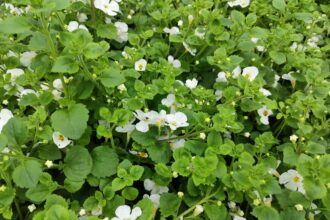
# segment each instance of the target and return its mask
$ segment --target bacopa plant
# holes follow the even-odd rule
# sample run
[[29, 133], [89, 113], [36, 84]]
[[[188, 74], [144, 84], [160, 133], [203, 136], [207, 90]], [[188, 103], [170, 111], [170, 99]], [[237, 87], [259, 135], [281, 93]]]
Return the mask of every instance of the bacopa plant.
[[317, 220], [330, 219], [330, 116], [330, 61], [330, 5], [328, 0], [84, 0], [5, 0], [0, 3], [0, 219], [27, 220], [150, 220], [154, 219], [193, 220]]

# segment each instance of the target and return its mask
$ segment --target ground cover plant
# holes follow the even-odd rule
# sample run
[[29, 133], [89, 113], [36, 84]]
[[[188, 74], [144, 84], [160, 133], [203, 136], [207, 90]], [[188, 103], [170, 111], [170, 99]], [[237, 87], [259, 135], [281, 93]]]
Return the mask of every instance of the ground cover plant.
[[329, 95], [330, 5], [328, 0], [103, 0], [80, 1], [60, 0], [13, 0], [0, 3], [0, 219], [67, 220], [147, 220], [151, 219], [272, 220], [330, 219]]

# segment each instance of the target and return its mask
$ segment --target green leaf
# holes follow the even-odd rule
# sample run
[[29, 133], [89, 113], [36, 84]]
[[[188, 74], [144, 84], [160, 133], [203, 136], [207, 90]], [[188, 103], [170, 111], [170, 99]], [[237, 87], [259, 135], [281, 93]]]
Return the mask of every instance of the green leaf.
[[117, 31], [116, 27], [112, 24], [100, 24], [102, 25], [98, 25], [96, 31], [97, 29], [97, 35], [100, 37], [110, 39], [115, 39], [117, 36]]
[[306, 149], [306, 152], [313, 154], [324, 154], [326, 149], [327, 148], [323, 145], [319, 143], [313, 141], [309, 141], [307, 145], [305, 151]]
[[28, 137], [28, 129], [25, 123], [22, 119], [14, 117], [9, 120], [3, 128], [2, 133], [3, 134], [6, 136], [8, 143], [9, 146], [15, 146], [19, 147], [22, 145], [27, 141]]
[[55, 131], [59, 131], [60, 132], [65, 136], [72, 139], [78, 139], [82, 136], [85, 131], [87, 127], [88, 115], [88, 111], [84, 105], [80, 104], [75, 104], [70, 106], [66, 109], [57, 110], [52, 114], [51, 119], [52, 125]]
[[327, 189], [324, 184], [323, 184], [318, 180], [313, 179], [309, 178], [304, 178], [303, 182], [307, 197], [311, 199], [312, 200], [321, 199], [326, 196], [327, 190]]
[[257, 217], [258, 220], [280, 220], [280, 218], [278, 212], [273, 208], [266, 206], [258, 206], [254, 208], [252, 214]]
[[37, 185], [39, 178], [42, 173], [41, 165], [37, 162], [34, 160], [28, 160], [26, 161], [25, 161], [20, 165], [15, 168], [13, 174], [13, 180], [17, 186], [21, 187], [22, 188], [29, 188], [34, 187]]
[[7, 138], [4, 134], [0, 133], [0, 151], [1, 151], [7, 146], [8, 142]]
[[64, 181], [64, 186], [67, 191], [71, 193], [73, 193], [77, 191], [82, 187], [85, 182], [84, 180], [80, 181], [71, 181], [71, 180], [66, 178]]
[[48, 52], [49, 50], [49, 48], [46, 35], [44, 33], [38, 32], [34, 32], [29, 42], [29, 44], [28, 46], [30, 50], [37, 51], [44, 51]]
[[272, 3], [273, 7], [279, 10], [283, 13], [284, 13], [286, 5], [285, 0], [273, 0]]
[[11, 188], [7, 188], [3, 191], [0, 191], [0, 205], [5, 206], [10, 206], [13, 201], [15, 197], [16, 192], [15, 189]]
[[65, 55], [67, 56], [61, 56], [57, 57], [55, 61], [51, 70], [52, 72], [63, 73], [70, 73], [70, 74], [78, 72], [79, 68], [79, 66], [77, 63], [77, 62], [73, 56]]
[[54, 194], [53, 194], [49, 196], [48, 196], [44, 207], [46, 211], [47, 210], [50, 209], [53, 205], [57, 204], [63, 207], [68, 208], [68, 205], [65, 199], [62, 197], [58, 195]]
[[177, 213], [181, 203], [181, 201], [176, 194], [172, 193], [163, 193], [160, 198], [160, 210], [161, 214], [165, 217], [171, 216], [175, 216]]
[[85, 48], [84, 49], [84, 56], [89, 59], [95, 59], [104, 54], [110, 47], [108, 43], [104, 41], [103, 41], [99, 43], [92, 42], [87, 44]]
[[286, 58], [285, 54], [280, 52], [274, 51], [270, 51], [269, 56], [270, 54], [271, 59], [276, 63], [280, 65], [281, 64], [285, 63], [286, 62]]
[[26, 197], [33, 201], [34, 202], [41, 202], [45, 200], [46, 200], [47, 196], [51, 194], [57, 187], [57, 184], [56, 184], [51, 187], [47, 185], [41, 184], [36, 185], [38, 186], [28, 189], [28, 191], [26, 193]]
[[14, 17], [9, 17], [4, 20], [0, 21], [0, 32], [3, 33], [10, 34], [23, 33], [29, 31], [32, 26], [31, 25], [28, 20], [28, 17], [22, 16], [12, 16]]
[[93, 163], [92, 174], [97, 177], [108, 177], [115, 174], [117, 170], [117, 168], [119, 161], [118, 157], [114, 150], [106, 146], [100, 146], [95, 148], [94, 148], [91, 154], [93, 161]]
[[139, 192], [136, 188], [132, 187], [126, 187], [122, 192], [122, 196], [126, 199], [130, 201], [131, 201], [135, 200], [139, 193]]
[[93, 164], [92, 159], [88, 151], [88, 150], [83, 147], [79, 146], [75, 146], [69, 150], [68, 151], [66, 156], [64, 160], [64, 173], [69, 180], [74, 181], [80, 181], [84, 180], [87, 176], [91, 172]]
[[123, 74], [117, 69], [110, 69], [110, 68], [106, 70], [101, 74], [100, 79], [101, 83], [106, 87], [113, 88], [125, 82], [125, 78]]
[[227, 218], [228, 213], [227, 209], [223, 205], [219, 207], [220, 206], [208, 204], [205, 204], [204, 207], [206, 214], [210, 220], [226, 220]]
[[141, 200], [136, 204], [136, 206], [141, 208], [142, 210], [142, 214], [139, 218], [139, 220], [150, 220], [154, 219], [154, 209], [153, 204], [151, 200], [147, 198], [145, 198]]
[[49, 7], [53, 10], [62, 10], [68, 8], [70, 5], [70, 0], [43, 0], [43, 7]]
[[147, 151], [152, 161], [156, 162], [157, 163], [167, 163], [170, 159], [171, 155], [171, 151], [167, 143], [165, 142], [164, 142], [157, 145], [152, 145], [152, 146], [147, 148]]

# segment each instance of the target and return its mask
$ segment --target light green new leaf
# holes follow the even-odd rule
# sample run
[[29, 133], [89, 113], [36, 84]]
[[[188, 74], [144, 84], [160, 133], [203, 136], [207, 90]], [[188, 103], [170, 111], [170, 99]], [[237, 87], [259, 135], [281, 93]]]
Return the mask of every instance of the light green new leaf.
[[286, 57], [284, 53], [279, 52], [275, 51], [271, 51], [269, 54], [272, 60], [276, 63], [280, 65], [281, 64], [285, 63], [286, 61]]
[[22, 188], [29, 188], [34, 187], [37, 185], [39, 178], [42, 173], [41, 165], [36, 161], [34, 160], [28, 160], [26, 161], [25, 161], [20, 165], [14, 169], [13, 176], [13, 180], [17, 186], [21, 187]]
[[81, 146], [75, 146], [69, 150], [64, 160], [64, 173], [69, 180], [74, 181], [80, 181], [84, 180], [87, 176], [91, 172], [93, 164], [92, 158], [89, 153], [88, 150]]
[[79, 66], [75, 60], [74, 57], [70, 56], [59, 56], [55, 61], [51, 70], [52, 72], [63, 73], [74, 73], [78, 72], [79, 68]]
[[91, 154], [93, 161], [93, 163], [92, 174], [97, 177], [108, 177], [116, 173], [119, 160], [117, 155], [114, 151], [114, 150], [106, 146], [101, 146], [94, 148]]
[[115, 69], [111, 68], [113, 69], [108, 68], [110, 69], [105, 70], [102, 74], [100, 78], [101, 83], [106, 87], [113, 88], [125, 82], [125, 78], [123, 74], [121, 74], [119, 70]]
[[87, 44], [85, 48], [84, 49], [84, 56], [89, 59], [95, 59], [104, 54], [110, 47], [108, 43], [104, 41], [103, 41], [99, 43], [92, 42]]
[[59, 131], [60, 132], [65, 136], [72, 139], [79, 139], [83, 134], [87, 127], [88, 115], [88, 111], [84, 105], [80, 104], [74, 104], [65, 109], [58, 110], [53, 113], [51, 117], [52, 127], [53, 127], [55, 131]]
[[176, 215], [181, 203], [181, 201], [176, 194], [172, 193], [164, 193], [161, 195], [160, 202], [160, 211], [163, 216], [166, 217], [173, 215], [173, 216]]
[[29, 31], [32, 26], [31, 25], [28, 20], [28, 17], [20, 16], [15, 16], [13, 17], [9, 17], [6, 19], [2, 21], [0, 21], [0, 31], [1, 33], [12, 34], [21, 33]]

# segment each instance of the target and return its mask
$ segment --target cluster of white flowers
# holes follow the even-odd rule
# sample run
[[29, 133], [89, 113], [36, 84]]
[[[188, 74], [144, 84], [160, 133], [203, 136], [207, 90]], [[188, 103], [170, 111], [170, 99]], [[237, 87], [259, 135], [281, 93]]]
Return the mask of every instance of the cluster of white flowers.
[[117, 30], [117, 36], [115, 40], [120, 43], [126, 42], [128, 39], [128, 25], [126, 23], [122, 22], [115, 22], [114, 24]]
[[19, 16], [23, 14], [28, 12], [30, 10], [30, 6], [25, 7], [23, 10], [23, 8], [15, 7], [13, 4], [7, 3], [2, 4], [6, 7], [4, 8], [9, 11], [9, 13], [15, 16]]
[[88, 29], [85, 25], [81, 24], [80, 24], [76, 21], [70, 21], [69, 24], [68, 24], [66, 29], [70, 32], [72, 32], [78, 29], [80, 29], [88, 31]]
[[95, 8], [96, 8], [102, 11], [106, 14], [110, 16], [115, 16], [120, 12], [120, 8], [118, 2], [122, 1], [121, 0], [113, 1], [115, 0], [109, 1], [111, 0], [95, 0], [94, 3]]

